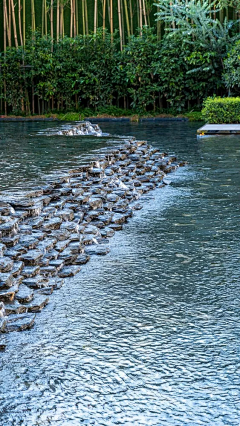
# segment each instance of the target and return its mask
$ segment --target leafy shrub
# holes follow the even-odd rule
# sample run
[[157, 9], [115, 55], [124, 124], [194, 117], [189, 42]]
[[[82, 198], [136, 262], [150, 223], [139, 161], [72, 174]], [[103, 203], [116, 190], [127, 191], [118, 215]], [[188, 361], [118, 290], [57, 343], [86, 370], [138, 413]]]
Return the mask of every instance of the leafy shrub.
[[203, 105], [204, 107], [202, 111], [202, 115], [205, 121], [209, 123], [215, 124], [228, 123], [240, 123], [240, 97], [232, 98], [231, 97], [227, 98], [214, 97], [214, 98], [209, 97], [204, 101]]
[[226, 86], [229, 90], [229, 92], [238, 93], [240, 92], [240, 40], [238, 41], [237, 41], [229, 52], [226, 59], [224, 61], [224, 71], [223, 78]]

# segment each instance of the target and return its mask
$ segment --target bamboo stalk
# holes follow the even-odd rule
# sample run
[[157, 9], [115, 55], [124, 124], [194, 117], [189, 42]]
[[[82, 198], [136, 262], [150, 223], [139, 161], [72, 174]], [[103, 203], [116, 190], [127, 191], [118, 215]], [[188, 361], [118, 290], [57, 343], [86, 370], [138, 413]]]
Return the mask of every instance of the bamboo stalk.
[[128, 38], [130, 38], [130, 30], [129, 17], [127, 5], [127, 0], [124, 0], [125, 11], [126, 21], [127, 28]]
[[87, 0], [84, 0], [85, 4], [85, 15], [86, 31], [86, 35], [90, 34], [89, 33], [88, 24], [88, 13], [87, 4]]
[[119, 28], [120, 44], [120, 48], [121, 52], [123, 50], [123, 46], [122, 31], [121, 13], [121, 5], [120, 0], [118, 0], [118, 14]]
[[60, 7], [60, 36], [62, 39], [63, 35], [63, 6], [61, 2]]
[[106, 23], [106, 0], [103, 0], [103, 39], [105, 39], [105, 35]]
[[130, 14], [131, 31], [131, 35], [133, 35], [134, 30], [133, 29], [133, 13], [132, 4], [132, 0], [129, 0]]
[[122, 0], [120, 0], [121, 13], [121, 17], [122, 31], [122, 35], [123, 45], [125, 45], [125, 33], [124, 20], [123, 5]]
[[60, 12], [59, 8], [60, 8], [59, 4], [59, 0], [57, 0], [57, 9], [56, 24], [56, 39], [58, 43], [59, 39], [59, 14], [60, 16], [59, 12]]
[[53, 12], [54, 0], [51, 0], [50, 18], [50, 27], [52, 43], [53, 43], [54, 34], [53, 21]]
[[63, 4], [62, 11], [62, 38], [64, 38], [65, 33], [65, 29], [64, 14], [64, 6]]
[[85, 4], [84, 0], [82, 0], [82, 21], [83, 29], [83, 33], [84, 37], [86, 35], [85, 22]]
[[95, 0], [94, 3], [94, 33], [96, 36], [97, 28], [97, 20], [98, 4], [97, 0]]
[[146, 11], [145, 0], [142, 0], [143, 10], [144, 21], [144, 25], [147, 26], [147, 18]]
[[9, 30], [8, 17], [7, 8], [7, 4], [6, 7], [5, 13], [6, 23], [6, 30], [7, 32], [8, 46], [12, 45], [11, 44], [11, 38]]
[[26, 32], [26, 13], [25, 0], [23, 0], [23, 46], [25, 46]]
[[22, 47], [23, 45], [22, 29], [21, 11], [21, 0], [18, 0], [18, 21], [19, 29], [20, 43]]
[[142, 0], [139, 0], [139, 21], [140, 35], [142, 35], [142, 26], [143, 28], [142, 19], [142, 12], [143, 14], [142, 9]]
[[11, 32], [11, 28], [12, 24], [11, 19], [11, 0], [9, 0], [8, 5], [8, 35], [9, 47], [11, 47], [11, 39], [12, 41]]
[[31, 10], [32, 26], [32, 30], [34, 33], [35, 29], [35, 9], [34, 0], [31, 0]]
[[4, 33], [4, 52], [6, 52], [7, 40], [7, 7], [6, 0], [3, 0], [3, 17]]
[[73, 26], [73, 0], [70, 0], [70, 38], [72, 38], [73, 32], [72, 34]]
[[44, 14], [45, 2], [46, 1], [42, 0], [42, 38], [44, 34], [44, 17], [45, 15]]
[[48, 28], [47, 21], [47, 14], [48, 10], [47, 9], [47, 5], [46, 0], [44, 0], [45, 17], [45, 35], [47, 35]]
[[110, 27], [111, 39], [112, 44], [113, 42], [113, 0], [110, 0]]
[[74, 0], [75, 8], [74, 6], [75, 14], [75, 21], [74, 19], [75, 24], [74, 35], [77, 36], [78, 34], [78, 0]]
[[17, 31], [16, 27], [15, 10], [15, 9], [14, 5], [13, 0], [11, 0], [12, 15], [13, 29], [14, 34], [15, 46], [17, 49], [18, 45]]

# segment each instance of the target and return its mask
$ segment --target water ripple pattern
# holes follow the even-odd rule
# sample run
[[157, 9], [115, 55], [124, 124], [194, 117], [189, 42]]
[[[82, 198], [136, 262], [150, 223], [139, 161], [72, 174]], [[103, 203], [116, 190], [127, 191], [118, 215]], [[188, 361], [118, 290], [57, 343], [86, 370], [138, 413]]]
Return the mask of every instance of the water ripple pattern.
[[[52, 297], [49, 305], [36, 319], [36, 325], [32, 330], [8, 335], [7, 349], [0, 357], [0, 424], [6, 426], [33, 426], [37, 425], [66, 426], [92, 425], [99, 426], [152, 426], [173, 425], [240, 426], [240, 359], [239, 355], [240, 319], [239, 209], [240, 161], [239, 137], [224, 137], [196, 140], [196, 125], [181, 123], [107, 124], [101, 128], [108, 133], [133, 134], [178, 157], [189, 161], [189, 166], [171, 175], [172, 184], [162, 189], [158, 189], [145, 196], [144, 207], [110, 241], [110, 253], [103, 258], [92, 258], [79, 274], [72, 278]], [[96, 149], [104, 147], [104, 142], [99, 140]]]

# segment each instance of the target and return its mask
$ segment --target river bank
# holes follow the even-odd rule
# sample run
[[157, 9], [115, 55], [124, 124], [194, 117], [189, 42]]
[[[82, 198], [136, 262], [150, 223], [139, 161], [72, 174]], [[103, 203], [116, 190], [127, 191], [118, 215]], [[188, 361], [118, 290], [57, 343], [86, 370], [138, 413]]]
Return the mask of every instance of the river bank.
[[0, 121], [62, 121], [97, 120], [97, 122], [120, 121], [132, 122], [153, 121], [189, 121], [193, 122], [200, 121], [204, 121], [200, 111], [194, 111], [186, 112], [182, 114], [172, 114], [168, 113], [158, 114], [139, 114], [131, 111], [127, 112], [120, 109], [117, 113], [113, 114], [109, 112], [103, 113], [90, 110], [79, 112], [55, 113], [51, 113], [43, 115], [32, 115], [28, 116], [12, 115], [0, 115]]
[[[87, 263], [91, 255], [106, 255], [109, 251], [108, 238], [113, 236], [115, 232], [122, 229], [122, 225], [133, 215], [133, 211], [142, 208], [137, 201], [141, 196], [157, 187], [167, 185], [171, 182], [164, 176], [186, 163], [177, 163], [176, 157], [167, 155], [152, 147], [144, 141], [139, 141], [129, 138], [122, 145], [100, 155], [90, 164], [84, 164], [53, 181], [48, 182], [45, 186], [33, 189], [20, 198], [12, 195], [0, 197], [0, 232], [1, 236], [0, 253], [0, 333], [29, 329], [33, 326], [36, 312], [40, 312], [48, 302], [53, 290], [58, 289], [62, 286], [64, 278], [76, 275], [80, 270], [82, 265]], [[4, 341], [0, 346], [4, 350]]]

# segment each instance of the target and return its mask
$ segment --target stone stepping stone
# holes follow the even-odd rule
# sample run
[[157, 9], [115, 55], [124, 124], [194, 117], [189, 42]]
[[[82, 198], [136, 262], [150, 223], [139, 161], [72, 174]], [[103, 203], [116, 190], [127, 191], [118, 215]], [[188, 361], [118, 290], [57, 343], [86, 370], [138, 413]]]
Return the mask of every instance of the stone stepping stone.
[[11, 315], [7, 317], [6, 323], [4, 331], [5, 332], [21, 331], [32, 328], [34, 324], [35, 318], [35, 314], [29, 313], [22, 313], [24, 314], [15, 315]]
[[29, 250], [32, 250], [36, 248], [40, 240], [32, 235], [22, 235], [19, 239], [19, 244]]
[[38, 261], [43, 257], [43, 253], [39, 250], [29, 250], [25, 255], [24, 253], [21, 257], [21, 260], [27, 265], [34, 266], [32, 265], [37, 265]]
[[0, 244], [0, 256], [3, 256], [5, 252], [7, 249], [5, 245], [1, 243]]
[[112, 218], [111, 222], [115, 224], [121, 224], [125, 223], [126, 219], [125, 215], [124, 214], [116, 213], [115, 213]]
[[122, 224], [113, 223], [109, 225], [109, 228], [114, 229], [112, 230], [116, 231], [122, 230]]
[[28, 312], [36, 313], [34, 312], [41, 312], [42, 309], [48, 304], [49, 300], [49, 298], [45, 296], [40, 294], [36, 294], [33, 301], [26, 305]]
[[59, 259], [61, 259], [65, 264], [66, 265], [70, 265], [68, 264], [74, 263], [78, 255], [74, 253], [73, 254], [69, 248], [68, 248], [59, 254]]
[[84, 247], [81, 245], [80, 241], [76, 242], [71, 242], [68, 247], [68, 248], [71, 252], [73, 254], [78, 254], [84, 251]]
[[13, 277], [12, 273], [0, 273], [0, 290], [5, 289], [6, 289], [10, 288], [13, 284]]
[[74, 214], [73, 210], [68, 209], [64, 209], [62, 210], [57, 212], [56, 215], [56, 216], [61, 218], [64, 221], [72, 221], [74, 218]]
[[2, 202], [0, 202], [0, 215], [3, 216], [9, 216], [14, 214], [15, 212], [14, 208], [8, 203]]
[[5, 303], [5, 310], [7, 317], [8, 315], [17, 314], [21, 314], [27, 312], [27, 308], [26, 306], [19, 303], [18, 301], [14, 300], [14, 301], [9, 303]]
[[61, 230], [66, 230], [70, 232], [74, 232], [74, 233], [78, 232], [79, 226], [77, 223], [73, 222], [63, 222], [61, 225]]
[[94, 244], [94, 243], [97, 244], [96, 235], [94, 234], [87, 234], [83, 236], [81, 240], [81, 243], [85, 245]]
[[0, 257], [0, 272], [4, 273], [7, 272], [11, 271], [13, 267], [13, 260], [12, 262], [11, 258], [7, 257]]
[[59, 276], [60, 277], [64, 278], [66, 277], [75, 276], [80, 270], [81, 269], [80, 266], [76, 265], [73, 265], [65, 267], [60, 271]]
[[42, 267], [40, 270], [40, 274], [45, 277], [52, 276], [53, 276], [57, 275], [58, 269], [54, 266], [48, 265], [50, 266]]
[[60, 252], [61, 252], [69, 245], [70, 241], [65, 239], [66, 240], [60, 241], [55, 245], [55, 250], [59, 251]]
[[17, 232], [18, 228], [18, 219], [14, 219], [16, 220], [11, 220], [0, 224], [0, 230], [1, 234], [3, 237], [7, 236], [12, 235]]
[[74, 263], [78, 265], [86, 264], [90, 259], [90, 256], [84, 253], [84, 254], [79, 255], [75, 261]]
[[101, 235], [103, 238], [110, 237], [114, 236], [115, 232], [114, 229], [108, 228], [110, 227], [105, 227], [105, 228], [101, 230]]
[[20, 261], [18, 262], [14, 262], [13, 266], [12, 271], [11, 270], [13, 276], [15, 277], [19, 277], [17, 276], [20, 275], [23, 268], [24, 267], [24, 263]]
[[22, 271], [21, 273], [24, 278], [30, 278], [35, 276], [40, 272], [40, 268], [39, 265], [34, 265], [36, 266], [25, 266]]
[[18, 285], [14, 285], [16, 286], [13, 286], [8, 289], [4, 290], [0, 290], [0, 301], [5, 303], [6, 302], [10, 302], [14, 300], [15, 295], [18, 290]]
[[104, 255], [108, 254], [110, 250], [108, 246], [104, 245], [96, 244], [98, 245], [90, 245], [85, 248], [86, 254], [93, 255]]
[[54, 230], [55, 229], [59, 229], [62, 223], [62, 219], [59, 217], [55, 217], [57, 218], [53, 218], [45, 222], [44, 222], [43, 226], [43, 230], [46, 231]]
[[[1, 239], [2, 243], [8, 247], [13, 247], [17, 245], [15, 244], [18, 244], [19, 239], [19, 235], [14, 235], [10, 237], [4, 237]], [[1, 236], [1, 232], [0, 230], [0, 234]]]
[[22, 283], [18, 291], [15, 296], [15, 299], [21, 303], [25, 303], [29, 302], [33, 299], [34, 295], [34, 292], [27, 286], [23, 284]]
[[38, 289], [47, 286], [49, 281], [48, 278], [44, 277], [40, 275], [38, 275], [38, 276], [30, 278], [24, 279], [22, 283], [23, 284], [28, 287], [32, 289]]

